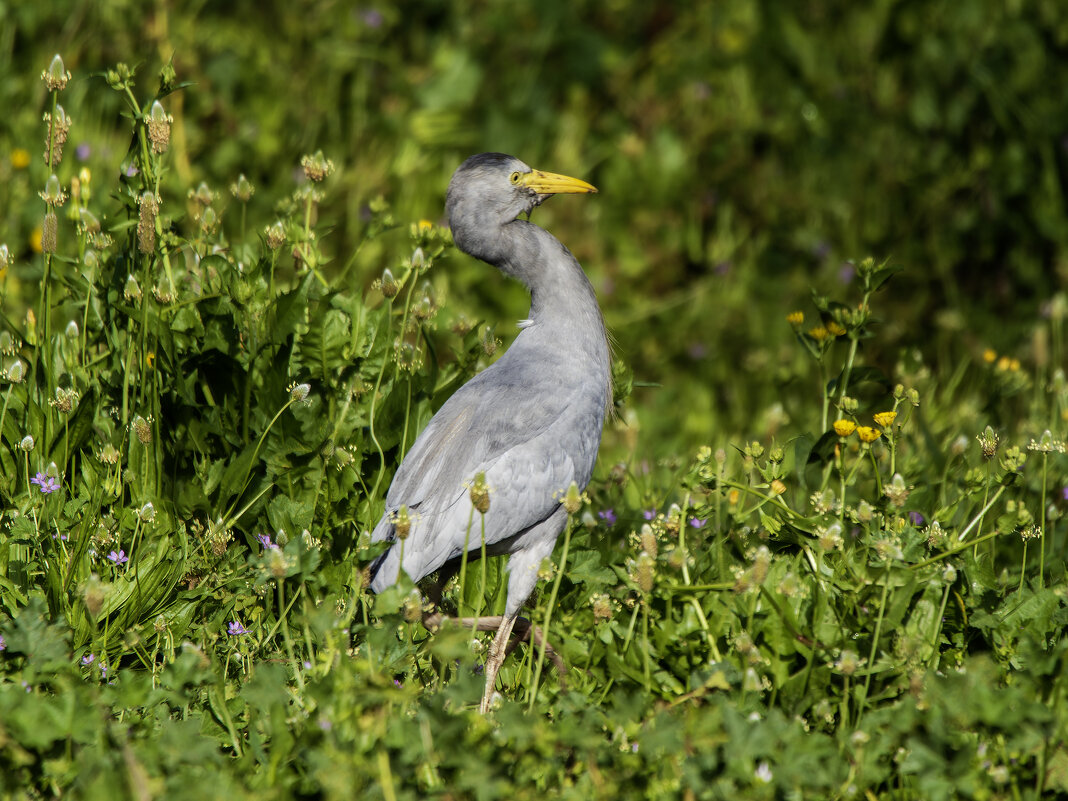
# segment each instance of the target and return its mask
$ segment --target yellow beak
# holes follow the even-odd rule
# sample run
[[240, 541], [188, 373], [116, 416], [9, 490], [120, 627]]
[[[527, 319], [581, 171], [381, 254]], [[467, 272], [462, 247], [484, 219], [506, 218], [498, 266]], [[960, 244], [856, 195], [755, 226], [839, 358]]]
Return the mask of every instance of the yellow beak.
[[563, 175], [534, 170], [520, 177], [519, 183], [528, 187], [539, 194], [582, 193], [595, 193], [599, 191], [592, 185], [579, 179]]

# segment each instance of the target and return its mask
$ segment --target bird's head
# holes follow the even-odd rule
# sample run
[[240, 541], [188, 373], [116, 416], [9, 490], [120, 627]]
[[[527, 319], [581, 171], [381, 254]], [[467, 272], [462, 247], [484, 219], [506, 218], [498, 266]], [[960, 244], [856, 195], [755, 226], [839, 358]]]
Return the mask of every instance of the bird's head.
[[563, 193], [592, 193], [598, 191], [593, 185], [579, 179], [533, 169], [517, 158], [499, 153], [486, 153], [470, 157], [458, 167], [451, 179], [446, 198], [446, 210], [453, 233], [459, 244], [461, 238], [473, 246], [480, 238], [493, 236], [493, 231], [525, 214], [529, 213], [551, 195]]

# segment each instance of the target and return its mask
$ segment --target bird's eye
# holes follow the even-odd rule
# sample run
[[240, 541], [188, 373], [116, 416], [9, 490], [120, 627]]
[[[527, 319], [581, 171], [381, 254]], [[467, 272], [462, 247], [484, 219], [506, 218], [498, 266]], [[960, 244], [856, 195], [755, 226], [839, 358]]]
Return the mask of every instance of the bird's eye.
[[519, 183], [521, 175], [517, 170], [510, 175], [510, 181], [513, 185], [517, 185]]

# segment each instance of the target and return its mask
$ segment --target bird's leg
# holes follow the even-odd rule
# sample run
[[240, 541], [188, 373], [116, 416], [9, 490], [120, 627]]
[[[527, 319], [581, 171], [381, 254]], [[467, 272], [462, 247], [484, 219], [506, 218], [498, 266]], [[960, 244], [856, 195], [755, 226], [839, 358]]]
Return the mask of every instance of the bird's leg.
[[[422, 622], [425, 628], [433, 633], [447, 621], [464, 628], [474, 628], [480, 631], [497, 631], [505, 618], [501, 616], [463, 617], [446, 616], [438, 612], [424, 614]], [[521, 642], [532, 642], [534, 647], [541, 648], [545, 639], [541, 629], [533, 625], [528, 619], [516, 616], [514, 629], [505, 648], [504, 658], [510, 655]], [[550, 658], [558, 669], [562, 686], [566, 686], [565, 676], [568, 670], [566, 663], [551, 643], [545, 641], [546, 656]]]
[[501, 620], [500, 626], [491, 646], [485, 667], [486, 686], [480, 707], [480, 711], [483, 715], [488, 711], [494, 690], [497, 674], [506, 655], [506, 646], [516, 619], [516, 615], [505, 615]]

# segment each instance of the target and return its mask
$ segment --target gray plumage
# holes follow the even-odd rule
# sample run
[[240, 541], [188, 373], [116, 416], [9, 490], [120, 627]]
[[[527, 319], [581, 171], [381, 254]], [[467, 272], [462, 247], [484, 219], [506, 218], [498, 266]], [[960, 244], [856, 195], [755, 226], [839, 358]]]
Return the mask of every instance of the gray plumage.
[[[471, 512], [468, 488], [476, 474], [484, 471], [490, 491], [490, 507], [485, 519], [488, 553], [510, 555], [506, 616], [513, 620], [533, 589], [541, 561], [549, 556], [567, 518], [559, 500], [572, 481], [585, 489], [596, 459], [610, 390], [610, 358], [605, 329], [592, 285], [571, 253], [547, 231], [521, 218], [552, 194], [597, 191], [583, 182], [534, 170], [516, 158], [500, 154], [482, 154], [469, 158], [455, 172], [448, 188], [446, 208], [456, 247], [523, 282], [531, 292], [531, 314], [506, 354], [462, 387], [443, 405], [417, 439], [398, 470], [387, 495], [385, 513], [373, 532], [372, 541], [395, 541], [377, 563], [371, 589], [377, 593], [396, 582], [401, 564], [401, 543], [395, 540], [394, 518], [399, 507], [407, 506], [412, 523], [403, 547], [403, 569], [416, 582], [462, 554]], [[481, 525], [476, 512], [468, 543], [472, 557], [481, 549]]]

